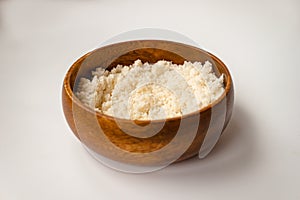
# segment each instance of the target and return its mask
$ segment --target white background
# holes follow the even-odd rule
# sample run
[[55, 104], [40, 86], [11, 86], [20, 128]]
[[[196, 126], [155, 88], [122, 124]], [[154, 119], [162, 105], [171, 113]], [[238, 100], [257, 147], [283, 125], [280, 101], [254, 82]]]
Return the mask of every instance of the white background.
[[[0, 0], [0, 140], [0, 199], [4, 200], [103, 199], [266, 199], [300, 199], [300, 88], [299, 84], [300, 66], [300, 0], [215, 1], [157, 1], [59, 0], [30, 2], [22, 1]], [[62, 112], [61, 99], [61, 89], [64, 76], [70, 65], [79, 57], [109, 38], [122, 32], [144, 27], [169, 29], [186, 35], [223, 60], [231, 70], [235, 82], [236, 94], [234, 114], [229, 126], [211, 154], [204, 160], [193, 159], [173, 165], [155, 173], [136, 175], [121, 173], [108, 168], [95, 161], [83, 148], [67, 126]]]

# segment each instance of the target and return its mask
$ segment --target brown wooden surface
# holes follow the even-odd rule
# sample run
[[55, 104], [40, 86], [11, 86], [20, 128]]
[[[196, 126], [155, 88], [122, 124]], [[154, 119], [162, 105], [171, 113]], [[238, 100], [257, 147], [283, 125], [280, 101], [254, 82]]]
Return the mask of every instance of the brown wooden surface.
[[[211, 106], [214, 106], [214, 112], [226, 112], [226, 120], [223, 126], [225, 128], [229, 121], [231, 116], [234, 98], [234, 93], [233, 86], [230, 74], [227, 68], [217, 57], [198, 48], [174, 42], [153, 40], [144, 40], [140, 41], [133, 41], [115, 44], [97, 49], [85, 55], [76, 61], [71, 67], [65, 76], [62, 93], [62, 99], [64, 112], [67, 122], [78, 139], [95, 152], [114, 160], [131, 164], [146, 165], [162, 165], [171, 162], [184, 160], [198, 154], [211, 120]], [[91, 77], [91, 71], [98, 67], [103, 67], [110, 69], [118, 64], [128, 65], [133, 63], [136, 59], [140, 59], [144, 62], [148, 62], [153, 63], [161, 59], [170, 60], [178, 64], [182, 64], [184, 60], [193, 61], [204, 61], [208, 60], [213, 63], [216, 74], [225, 74], [225, 94], [212, 105], [206, 107], [196, 112], [179, 117], [163, 120], [141, 121], [138, 120], [134, 121], [122, 119], [118, 119], [96, 112], [85, 106], [74, 96], [73, 91], [81, 77]], [[146, 138], [140, 138], [132, 135], [147, 134], [147, 130], [151, 130], [159, 127], [163, 127], [156, 135]], [[226, 109], [219, 108], [222, 101], [226, 101]], [[177, 134], [180, 123], [184, 124], [181, 128], [181, 134]], [[218, 119], [214, 119], [213, 123], [220, 123]], [[193, 134], [196, 128], [197, 132], [195, 138]], [[213, 130], [215, 125], [211, 124]], [[200, 122], [197, 121], [200, 115]]]

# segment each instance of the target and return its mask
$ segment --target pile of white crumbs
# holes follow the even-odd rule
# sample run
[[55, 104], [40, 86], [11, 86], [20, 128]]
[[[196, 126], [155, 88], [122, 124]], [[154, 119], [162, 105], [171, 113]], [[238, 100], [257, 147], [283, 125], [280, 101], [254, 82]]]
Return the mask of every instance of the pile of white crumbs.
[[211, 63], [207, 61], [203, 65], [199, 62], [189, 62], [185, 61], [183, 65], [178, 65], [168, 61], [159, 61], [153, 64], [143, 63], [138, 59], [131, 66], [123, 66], [119, 65], [110, 71], [99, 68], [92, 72], [93, 77], [92, 80], [81, 78], [77, 89], [76, 95], [84, 104], [93, 108], [105, 114], [116, 117], [135, 120], [162, 119], [179, 116], [199, 110], [208, 105], [220, 97], [224, 93], [223, 80], [223, 74], [218, 78], [213, 72]]

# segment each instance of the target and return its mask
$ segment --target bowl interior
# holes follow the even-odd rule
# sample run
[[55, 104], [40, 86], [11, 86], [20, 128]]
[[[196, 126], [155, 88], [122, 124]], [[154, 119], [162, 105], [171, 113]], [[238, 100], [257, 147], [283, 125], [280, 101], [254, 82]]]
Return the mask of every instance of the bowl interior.
[[140, 41], [132, 41], [109, 45], [95, 50], [81, 57], [72, 67], [72, 71], [69, 82], [72, 93], [75, 92], [81, 77], [92, 79], [92, 71], [99, 67], [110, 70], [119, 64], [124, 65], [129, 65], [133, 64], [135, 60], [140, 59], [143, 63], [145, 62], [154, 63], [161, 60], [171, 61], [176, 64], [183, 64], [184, 61], [189, 61], [193, 62], [198, 61], [202, 62], [209, 61], [212, 63], [213, 69], [217, 77], [224, 73], [224, 83], [225, 89], [229, 87], [228, 80], [230, 77], [229, 73], [224, 64], [215, 56], [201, 49], [187, 45], [168, 41], [150, 40], [144, 40]]

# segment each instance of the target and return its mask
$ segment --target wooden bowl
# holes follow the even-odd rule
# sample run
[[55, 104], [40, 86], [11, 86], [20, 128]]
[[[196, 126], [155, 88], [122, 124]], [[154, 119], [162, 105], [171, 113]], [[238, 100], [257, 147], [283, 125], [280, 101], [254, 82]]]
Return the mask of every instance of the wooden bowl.
[[[147, 166], [156, 166], [165, 165], [187, 159], [198, 154], [209, 128], [211, 134], [220, 135], [220, 132], [224, 130], [229, 121], [231, 116], [234, 98], [234, 91], [231, 76], [226, 66], [215, 56], [205, 51], [195, 47], [184, 44], [169, 41], [155, 40], [139, 40], [119, 43], [106, 46], [95, 50], [84, 55], [73, 64], [67, 73], [64, 80], [62, 94], [62, 99], [64, 114], [69, 125], [76, 137], [86, 146], [97, 154], [113, 160], [128, 164]], [[198, 111], [179, 117], [169, 118], [165, 120], [134, 120], [120, 119], [97, 112], [81, 103], [74, 94], [78, 82], [81, 77], [91, 77], [91, 71], [98, 67], [102, 67], [110, 69], [116, 66], [117, 64], [128, 65], [132, 64], [137, 58], [145, 62], [153, 63], [159, 60], [169, 60], [177, 64], [182, 64], [185, 60], [194, 62], [199, 61], [203, 62], [209, 60], [213, 65], [213, 69], [217, 75], [224, 74], [225, 78], [224, 82], [225, 92], [221, 97], [210, 105]], [[160, 130], [155, 134], [150, 136], [146, 134], [154, 130]], [[225, 120], [222, 120], [219, 116], [224, 116]], [[215, 127], [221, 127], [221, 130]]]

